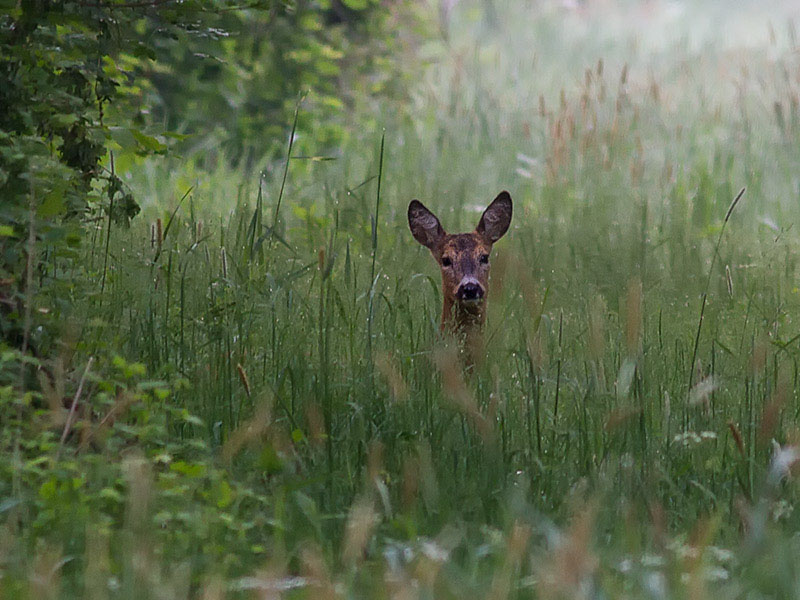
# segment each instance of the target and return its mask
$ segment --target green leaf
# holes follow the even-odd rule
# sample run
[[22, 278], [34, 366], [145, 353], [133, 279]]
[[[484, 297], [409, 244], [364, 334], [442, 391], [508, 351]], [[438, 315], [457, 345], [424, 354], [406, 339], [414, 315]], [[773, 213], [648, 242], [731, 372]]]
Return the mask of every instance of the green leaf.
[[227, 481], [223, 479], [220, 481], [215, 490], [216, 502], [217, 507], [223, 509], [230, 505], [233, 501], [235, 495], [232, 488]]
[[60, 128], [66, 128], [74, 124], [78, 120], [78, 116], [73, 113], [68, 113], [64, 114], [59, 114], [55, 115], [51, 118], [51, 122], [55, 127]]
[[348, 8], [352, 10], [363, 10], [367, 8], [368, 4], [368, 0], [343, 0], [343, 4]]
[[275, 474], [280, 472], [284, 469], [283, 461], [272, 446], [271, 444], [265, 445], [260, 454], [258, 462], [260, 468], [269, 474]]
[[48, 194], [47, 196], [39, 207], [37, 212], [40, 217], [51, 217], [65, 213], [66, 208], [63, 196], [54, 194]]
[[57, 483], [55, 479], [51, 478], [41, 485], [39, 489], [39, 497], [45, 500], [49, 500], [55, 497], [57, 489]]
[[198, 478], [204, 476], [206, 473], [206, 465], [199, 463], [192, 464], [184, 461], [177, 461], [170, 466], [170, 469], [175, 472], [185, 475], [191, 478]]
[[136, 129], [130, 129], [131, 134], [139, 145], [146, 151], [156, 153], [162, 153], [167, 150], [167, 146], [154, 137], [147, 135]]

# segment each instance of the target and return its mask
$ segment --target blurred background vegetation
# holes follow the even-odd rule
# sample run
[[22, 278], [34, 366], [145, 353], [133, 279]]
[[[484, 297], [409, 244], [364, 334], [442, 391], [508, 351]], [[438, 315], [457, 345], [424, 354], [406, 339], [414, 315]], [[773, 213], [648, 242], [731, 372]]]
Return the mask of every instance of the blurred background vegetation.
[[[0, 525], [0, 594], [12, 598], [337, 598], [609, 598], [798, 597], [799, 488], [791, 475], [800, 456], [798, 377], [800, 293], [797, 284], [800, 111], [797, 8], [792, 2], [445, 0], [439, 2], [345, 1], [102, 1], [0, 0]], [[438, 335], [440, 292], [432, 259], [411, 238], [404, 213], [415, 196], [436, 210], [449, 232], [473, 228], [484, 206], [503, 188], [516, 201], [513, 228], [495, 249], [485, 363], [464, 375], [451, 341]]]

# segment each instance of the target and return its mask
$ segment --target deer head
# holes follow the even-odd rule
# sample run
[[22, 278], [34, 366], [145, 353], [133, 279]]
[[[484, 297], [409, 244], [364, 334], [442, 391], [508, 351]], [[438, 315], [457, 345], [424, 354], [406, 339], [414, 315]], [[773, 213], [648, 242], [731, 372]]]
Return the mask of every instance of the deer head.
[[442, 329], [452, 324], [456, 330], [478, 328], [484, 323], [490, 264], [490, 257], [493, 244], [505, 234], [509, 227], [512, 216], [512, 201], [508, 192], [502, 191], [484, 211], [475, 230], [471, 233], [447, 234], [434, 214], [417, 200], [413, 200], [408, 207], [409, 226], [415, 239], [430, 250], [441, 269], [443, 298]]

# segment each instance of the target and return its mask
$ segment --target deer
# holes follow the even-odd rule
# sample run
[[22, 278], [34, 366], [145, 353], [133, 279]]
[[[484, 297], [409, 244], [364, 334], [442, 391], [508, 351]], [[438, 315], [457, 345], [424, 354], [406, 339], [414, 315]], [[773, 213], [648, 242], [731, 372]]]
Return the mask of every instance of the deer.
[[408, 207], [408, 221], [411, 232], [416, 241], [428, 248], [441, 270], [443, 303], [440, 330], [454, 334], [466, 343], [468, 354], [468, 366], [473, 363], [486, 317], [490, 257], [493, 245], [508, 231], [512, 217], [513, 206], [510, 194], [503, 190], [484, 211], [475, 230], [469, 233], [449, 234], [445, 232], [438, 218], [417, 199], [412, 200]]

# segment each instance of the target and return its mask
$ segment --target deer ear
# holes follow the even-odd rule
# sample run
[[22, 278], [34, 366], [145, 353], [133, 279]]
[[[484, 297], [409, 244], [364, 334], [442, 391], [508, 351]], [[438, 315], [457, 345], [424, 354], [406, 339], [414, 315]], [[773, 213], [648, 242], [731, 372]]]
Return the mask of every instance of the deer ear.
[[445, 233], [437, 217], [420, 202], [417, 200], [412, 200], [408, 208], [408, 220], [410, 229], [415, 239], [421, 244], [431, 249], [438, 243]]
[[490, 243], [494, 243], [502, 237], [508, 229], [512, 218], [513, 207], [511, 197], [507, 191], [502, 191], [495, 199], [485, 210], [475, 231], [486, 238]]

